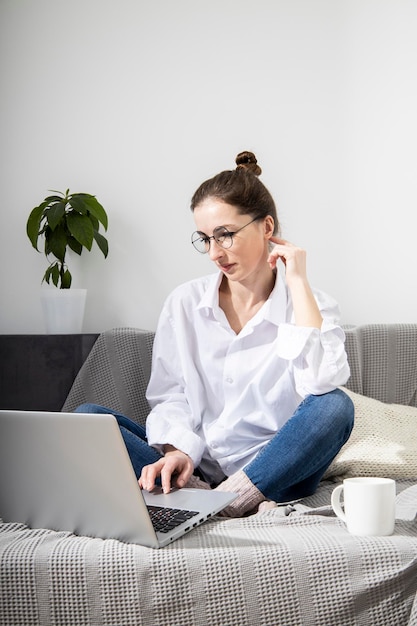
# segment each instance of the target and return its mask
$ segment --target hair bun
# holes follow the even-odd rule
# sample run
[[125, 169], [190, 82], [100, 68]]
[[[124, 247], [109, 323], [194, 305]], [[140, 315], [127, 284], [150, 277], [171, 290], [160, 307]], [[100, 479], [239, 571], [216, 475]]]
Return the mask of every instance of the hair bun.
[[257, 176], [258, 176], [262, 173], [262, 169], [260, 167], [257, 163], [257, 160], [253, 152], [247, 151], [243, 151], [237, 155], [235, 161], [237, 166], [236, 169], [245, 169], [250, 171]]

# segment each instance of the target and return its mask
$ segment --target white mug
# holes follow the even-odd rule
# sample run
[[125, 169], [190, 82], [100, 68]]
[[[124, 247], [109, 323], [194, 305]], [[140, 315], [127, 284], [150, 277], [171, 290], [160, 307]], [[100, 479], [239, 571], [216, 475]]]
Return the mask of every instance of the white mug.
[[[331, 506], [338, 517], [345, 521], [348, 531], [354, 535], [363, 535], [384, 536], [393, 534], [395, 523], [395, 498], [396, 494], [395, 481], [387, 478], [368, 477], [346, 478], [341, 485], [337, 486], [333, 491], [331, 498]], [[344, 497], [344, 511], [341, 506], [340, 498], [343, 491]]]

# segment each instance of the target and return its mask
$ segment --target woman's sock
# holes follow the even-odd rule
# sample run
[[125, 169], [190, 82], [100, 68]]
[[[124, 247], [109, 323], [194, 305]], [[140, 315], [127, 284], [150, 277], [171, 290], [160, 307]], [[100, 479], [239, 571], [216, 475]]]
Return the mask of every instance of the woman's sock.
[[241, 517], [256, 508], [261, 502], [265, 500], [265, 497], [250, 480], [242, 470], [240, 470], [219, 484], [214, 490], [225, 492], [237, 493], [238, 497], [234, 501], [221, 511], [220, 515], [230, 517]]
[[185, 486], [187, 488], [201, 489], [206, 490], [210, 490], [211, 486], [206, 482], [199, 478], [197, 475], [193, 474]]

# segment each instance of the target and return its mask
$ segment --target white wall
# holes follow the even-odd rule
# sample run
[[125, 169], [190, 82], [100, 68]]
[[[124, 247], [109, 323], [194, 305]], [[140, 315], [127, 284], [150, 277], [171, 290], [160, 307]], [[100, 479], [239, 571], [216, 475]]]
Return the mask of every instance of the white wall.
[[413, 0], [225, 0], [117, 0], [2, 0], [0, 7], [1, 120], [0, 228], [0, 333], [42, 333], [43, 325], [38, 292], [47, 261], [32, 249], [24, 231], [28, 213], [53, 189], [95, 193], [108, 211], [110, 256], [105, 262], [99, 251], [71, 260], [75, 286], [86, 286], [89, 292], [84, 331], [93, 332], [120, 325], [154, 328], [163, 301], [173, 286], [212, 270], [209, 260], [194, 251], [188, 241], [193, 225], [189, 199], [202, 180], [233, 165], [235, 155], [243, 149], [255, 150], [263, 170], [262, 179], [276, 198], [284, 236], [308, 250], [310, 282], [334, 295], [340, 303], [343, 323], [390, 322], [417, 322], [416, 267], [417, 147], [417, 3]]

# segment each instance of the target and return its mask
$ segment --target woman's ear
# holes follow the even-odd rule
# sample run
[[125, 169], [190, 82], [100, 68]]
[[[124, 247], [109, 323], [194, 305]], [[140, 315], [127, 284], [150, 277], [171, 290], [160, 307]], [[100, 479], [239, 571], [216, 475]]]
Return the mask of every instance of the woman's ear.
[[273, 217], [269, 215], [265, 217], [264, 224], [265, 239], [269, 239], [273, 236], [274, 230], [274, 226], [275, 226]]

